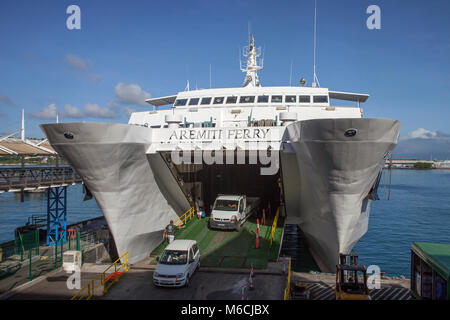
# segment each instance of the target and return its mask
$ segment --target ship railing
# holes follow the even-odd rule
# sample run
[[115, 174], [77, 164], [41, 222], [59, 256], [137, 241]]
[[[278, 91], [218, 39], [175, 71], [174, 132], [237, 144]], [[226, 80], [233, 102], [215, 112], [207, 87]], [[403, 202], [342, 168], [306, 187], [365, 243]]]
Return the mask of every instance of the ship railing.
[[175, 221], [175, 225], [178, 227], [180, 227], [184, 225], [194, 217], [195, 213], [195, 208], [194, 206], [189, 209]]
[[[103, 293], [106, 294], [109, 288], [120, 279], [123, 274], [129, 270], [128, 265], [128, 251], [127, 251], [109, 266], [101, 275], [101, 283], [103, 286]], [[107, 276], [108, 271], [113, 268], [114, 266], [114, 271], [109, 273]], [[123, 259], [123, 263], [121, 263], [122, 258]]]
[[272, 226], [270, 236], [270, 246], [272, 246], [272, 244], [274, 236], [277, 226], [278, 219], [279, 217], [280, 207], [278, 207], [274, 220]]
[[85, 299], [86, 300], [90, 300], [94, 294], [94, 280], [92, 279], [69, 300], [81, 300]]
[[289, 257], [289, 263], [288, 270], [287, 283], [284, 292], [284, 300], [290, 300], [290, 296], [291, 282], [291, 257]]

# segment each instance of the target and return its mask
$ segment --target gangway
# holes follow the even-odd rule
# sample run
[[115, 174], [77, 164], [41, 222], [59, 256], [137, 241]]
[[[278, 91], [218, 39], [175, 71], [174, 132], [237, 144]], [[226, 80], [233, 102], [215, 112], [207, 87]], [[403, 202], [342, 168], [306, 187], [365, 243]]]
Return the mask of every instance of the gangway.
[[54, 166], [50, 167], [40, 167], [32, 167], [22, 168], [18, 167], [0, 168], [0, 193], [5, 192], [15, 192], [36, 190], [73, 185], [78, 184], [82, 184], [83, 182], [81, 178], [71, 166], [62, 166], [58, 167]]

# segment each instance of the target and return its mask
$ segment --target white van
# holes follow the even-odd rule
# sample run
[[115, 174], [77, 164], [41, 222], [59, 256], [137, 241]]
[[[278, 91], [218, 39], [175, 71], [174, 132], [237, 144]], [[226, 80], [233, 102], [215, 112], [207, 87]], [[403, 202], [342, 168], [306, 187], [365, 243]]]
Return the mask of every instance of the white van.
[[167, 246], [160, 258], [157, 258], [158, 263], [153, 276], [153, 281], [156, 286], [175, 287], [188, 286], [191, 278], [196, 269], [200, 268], [200, 254], [196, 240], [175, 240]]
[[210, 217], [209, 224], [210, 228], [219, 229], [234, 229], [239, 231], [241, 226], [247, 219], [251, 215], [258, 210], [260, 203], [260, 198], [256, 197], [246, 197], [246, 195], [220, 195], [216, 198]]

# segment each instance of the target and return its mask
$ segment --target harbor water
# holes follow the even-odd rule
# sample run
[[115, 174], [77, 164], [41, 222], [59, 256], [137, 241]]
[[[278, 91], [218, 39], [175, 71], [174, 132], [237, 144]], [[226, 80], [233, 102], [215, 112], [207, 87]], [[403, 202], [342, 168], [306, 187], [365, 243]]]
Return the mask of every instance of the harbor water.
[[[398, 276], [403, 275], [410, 278], [410, 246], [413, 241], [422, 241], [446, 243], [450, 243], [450, 170], [392, 170], [391, 200], [385, 200], [385, 191], [382, 178], [379, 189], [380, 201], [373, 202], [371, 212], [368, 232], [361, 239], [353, 250], [360, 255], [360, 262], [366, 265], [377, 265], [389, 276]], [[14, 238], [14, 229], [25, 224], [30, 216], [34, 214], [45, 214], [47, 209], [47, 193], [26, 193], [24, 202], [20, 203], [20, 193], [1, 193], [0, 198], [0, 243]], [[95, 200], [83, 201], [83, 189], [81, 185], [68, 187], [68, 212], [67, 219], [69, 224], [100, 216], [102, 213]], [[386, 176], [386, 184], [390, 178]]]
[[[362, 237], [353, 250], [360, 255], [359, 261], [367, 266], [372, 264], [377, 265], [389, 276], [398, 276], [403, 275], [410, 279], [410, 251], [411, 243], [415, 241], [450, 243], [450, 170], [398, 170], [392, 170], [392, 180], [390, 200], [386, 200], [382, 177], [378, 192], [381, 200], [372, 203], [368, 232]], [[390, 179], [386, 171], [386, 185]]]
[[[24, 193], [25, 201], [20, 203], [20, 193], [15, 193], [9, 192], [0, 194], [0, 243], [14, 239], [14, 229], [20, 226], [24, 226], [32, 215], [46, 215], [47, 211], [47, 191], [43, 192], [35, 193]], [[103, 215], [94, 197], [87, 201], [83, 201], [84, 197], [83, 189], [83, 185], [74, 185], [67, 188], [67, 223], [71, 224], [92, 218], [98, 217]]]

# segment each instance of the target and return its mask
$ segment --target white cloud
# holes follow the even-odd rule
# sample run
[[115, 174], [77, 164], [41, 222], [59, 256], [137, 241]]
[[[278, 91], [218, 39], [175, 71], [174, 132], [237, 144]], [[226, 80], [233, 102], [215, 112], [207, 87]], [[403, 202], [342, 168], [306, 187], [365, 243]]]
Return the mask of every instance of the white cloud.
[[109, 107], [110, 107], [115, 110], [116, 110], [120, 108], [120, 106], [116, 101], [112, 100], [107, 103]]
[[36, 113], [31, 113], [31, 116], [35, 118], [49, 120], [57, 119], [56, 118], [58, 111], [55, 104], [51, 104], [46, 107], [45, 107], [40, 111]]
[[79, 109], [69, 104], [66, 104], [64, 108], [63, 114], [62, 114], [64, 118], [83, 118], [84, 116], [83, 112]]
[[1, 94], [0, 97], [0, 102], [4, 103], [4, 104], [12, 106], [16, 106], [16, 104], [5, 94]]
[[90, 76], [90, 79], [92, 83], [97, 84], [101, 81], [101, 76], [97, 74], [94, 74]]
[[438, 139], [442, 137], [448, 138], [447, 137], [449, 136], [437, 130], [432, 131], [423, 128], [419, 128], [415, 130], [408, 133], [407, 135], [400, 138], [401, 140], [416, 139]]
[[44, 108], [40, 111], [36, 113], [31, 113], [32, 117], [40, 119], [51, 120], [56, 119], [57, 114], [63, 118], [68, 118], [79, 119], [88, 117], [97, 118], [106, 118], [108, 119], [121, 117], [119, 112], [120, 106], [101, 107], [97, 104], [89, 103], [84, 105], [84, 109], [80, 109], [76, 107], [69, 104], [65, 104], [63, 112], [59, 112], [55, 104], [51, 104]]
[[130, 117], [133, 112], [137, 112], [135, 111], [137, 110], [127, 107], [124, 108], [126, 114], [127, 114], [128, 117]]
[[146, 106], [147, 104], [144, 100], [151, 98], [151, 94], [142, 90], [140, 86], [136, 84], [131, 84], [127, 85], [122, 83], [118, 83], [115, 88], [115, 95], [119, 100], [122, 103], [126, 104], [130, 104], [142, 106]]
[[106, 107], [102, 108], [97, 104], [96, 104], [89, 103], [84, 106], [84, 111], [86, 116], [100, 118], [115, 118], [120, 117], [118, 113]]
[[86, 62], [82, 59], [74, 55], [67, 54], [65, 57], [65, 61], [72, 67], [78, 70], [82, 71], [86, 71], [89, 69]]

